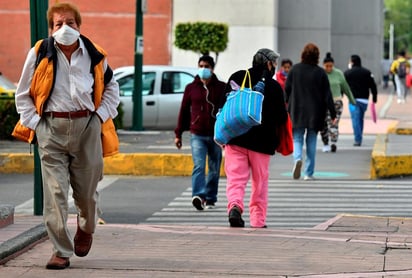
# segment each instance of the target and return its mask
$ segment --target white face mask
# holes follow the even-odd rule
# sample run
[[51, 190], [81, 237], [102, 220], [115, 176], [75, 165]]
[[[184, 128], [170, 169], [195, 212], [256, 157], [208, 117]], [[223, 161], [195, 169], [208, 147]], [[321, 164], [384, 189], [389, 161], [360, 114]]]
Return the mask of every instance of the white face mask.
[[74, 44], [77, 40], [79, 38], [80, 34], [77, 30], [74, 29], [65, 24], [61, 27], [61, 28], [52, 34], [53, 37], [59, 44], [66, 45], [66, 46]]
[[349, 63], [348, 65], [348, 69], [351, 69], [352, 67], [352, 63]]

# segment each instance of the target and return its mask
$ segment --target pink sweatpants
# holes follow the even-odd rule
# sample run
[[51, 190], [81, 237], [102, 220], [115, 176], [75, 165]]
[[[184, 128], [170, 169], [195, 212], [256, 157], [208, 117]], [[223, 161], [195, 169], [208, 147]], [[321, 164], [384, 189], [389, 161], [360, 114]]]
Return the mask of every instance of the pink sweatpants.
[[228, 213], [234, 205], [239, 207], [243, 213], [244, 209], [244, 200], [245, 190], [251, 174], [252, 176], [250, 201], [249, 205], [250, 221], [250, 225], [253, 227], [263, 227], [266, 223], [266, 219], [268, 200], [268, 190], [269, 168], [269, 164], [271, 156], [266, 154], [256, 152], [234, 145], [225, 145], [225, 171], [227, 178], [227, 182], [226, 193], [228, 201]]

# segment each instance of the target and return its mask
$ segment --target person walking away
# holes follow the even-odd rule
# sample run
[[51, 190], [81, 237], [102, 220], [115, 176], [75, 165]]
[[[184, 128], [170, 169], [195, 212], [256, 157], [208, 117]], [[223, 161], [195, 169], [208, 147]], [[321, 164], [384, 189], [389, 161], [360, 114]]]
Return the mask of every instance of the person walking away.
[[[326, 116], [324, 129], [320, 132], [323, 143], [323, 152], [336, 152], [339, 133], [339, 124], [340, 120], [343, 110], [343, 102], [342, 98], [344, 93], [351, 104], [356, 104], [356, 101], [353, 96], [349, 86], [346, 81], [346, 80], [342, 71], [334, 66], [334, 60], [329, 51], [323, 61], [323, 66], [327, 74], [334, 103], [336, 114], [336, 119], [334, 123], [331, 118], [329, 111], [327, 111], [327, 116]], [[329, 145], [329, 140], [331, 141], [331, 145]]]
[[361, 60], [360, 56], [355, 54], [350, 56], [349, 68], [344, 74], [347, 81], [356, 100], [356, 104], [349, 104], [349, 109], [351, 117], [352, 125], [354, 133], [354, 146], [361, 146], [363, 137], [364, 119], [364, 115], [368, 105], [370, 92], [372, 95], [372, 100], [375, 104], [377, 101], [377, 89], [375, 81], [372, 73], [366, 68], [362, 67]]
[[281, 86], [283, 91], [284, 91], [285, 87], [285, 83], [287, 78], [288, 73], [293, 64], [293, 62], [289, 59], [282, 59], [281, 61], [281, 65], [280, 70], [276, 72], [275, 77], [275, 78]]
[[301, 62], [293, 66], [288, 75], [285, 88], [286, 101], [292, 122], [294, 149], [293, 154], [294, 164], [292, 172], [293, 179], [299, 179], [301, 175], [302, 159], [302, 151], [304, 142], [306, 142], [306, 158], [304, 174], [304, 180], [314, 180], [315, 160], [316, 156], [317, 134], [323, 128], [327, 110], [329, 110], [333, 124], [335, 124], [336, 114], [330, 89], [328, 78], [323, 68], [318, 66], [319, 58], [319, 49], [314, 43], [307, 43], [304, 47], [301, 53]]
[[[248, 132], [232, 139], [224, 146], [225, 152], [225, 160], [224, 167], [227, 178], [226, 193], [228, 202], [227, 206], [228, 216], [228, 220], [231, 227], [244, 227], [245, 225], [242, 215], [245, 211], [244, 198], [246, 187], [249, 180], [251, 177], [251, 193], [249, 203], [250, 226], [256, 228], [266, 228], [266, 223], [268, 200], [268, 192], [269, 166], [270, 160], [279, 144], [279, 139], [276, 132], [276, 128], [286, 123], [287, 115], [283, 94], [283, 91], [278, 82], [273, 79], [279, 54], [267, 48], [262, 48], [257, 51], [253, 58], [252, 67], [248, 70], [251, 77], [251, 81], [253, 88], [260, 81], [264, 81], [264, 98], [262, 108], [262, 120], [260, 125], [252, 127]], [[245, 70], [240, 70], [232, 74], [227, 82], [226, 89], [227, 94], [231, 91], [231, 81], [241, 85], [246, 72]]]
[[[47, 269], [63, 269], [69, 267], [73, 252], [80, 257], [86, 256], [90, 249], [98, 218], [96, 203], [98, 199], [97, 186], [103, 175], [103, 156], [118, 154], [119, 143], [112, 119], [116, 117], [119, 101], [119, 87], [107, 62], [107, 55], [105, 51], [86, 37], [80, 34], [81, 16], [77, 7], [68, 3], [56, 3], [50, 7], [47, 13], [48, 24], [51, 36], [37, 43], [28, 53], [15, 96], [17, 111], [20, 115], [20, 120], [12, 133], [16, 138], [32, 143], [38, 144], [42, 175], [44, 200], [44, 221], [49, 238], [53, 246], [53, 255], [46, 265]], [[67, 226], [68, 210], [68, 196], [70, 185], [73, 191], [73, 197], [78, 214], [77, 219], [77, 230], [73, 242]]]
[[386, 89], [388, 88], [388, 86], [390, 78], [391, 73], [390, 69], [392, 62], [389, 58], [385, 57], [387, 58], [381, 60], [381, 66], [383, 82], [383, 88]]
[[404, 50], [400, 50], [398, 57], [392, 64], [390, 70], [393, 75], [394, 73], [396, 85], [397, 98], [397, 102], [398, 104], [402, 104], [406, 102], [406, 92], [407, 94], [406, 78], [410, 71], [410, 64], [408, 60], [406, 58], [406, 54]]
[[[182, 135], [184, 131], [190, 130], [190, 139], [193, 163], [192, 178], [192, 205], [198, 210], [202, 210], [205, 208], [213, 208], [217, 200], [218, 187], [222, 154], [222, 149], [214, 142], [214, 126], [217, 112], [223, 105], [225, 101], [225, 88], [226, 84], [218, 79], [214, 73], [215, 64], [213, 58], [206, 54], [198, 59], [198, 73], [193, 82], [187, 85], [184, 93], [178, 118], [177, 126], [175, 129], [175, 145], [179, 150], [182, 146]], [[208, 172], [206, 179], [206, 160], [207, 158]]]

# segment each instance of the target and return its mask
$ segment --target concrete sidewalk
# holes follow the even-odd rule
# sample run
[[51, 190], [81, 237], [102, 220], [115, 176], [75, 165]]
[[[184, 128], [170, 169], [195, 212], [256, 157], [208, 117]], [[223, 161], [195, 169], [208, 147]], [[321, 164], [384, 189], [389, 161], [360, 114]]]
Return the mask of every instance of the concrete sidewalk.
[[[157, 225], [121, 225], [111, 224], [98, 226], [94, 238], [93, 248], [86, 258], [71, 257], [71, 267], [61, 271], [46, 270], [45, 265], [51, 254], [52, 245], [47, 239], [16, 258], [0, 266], [0, 272], [2, 277], [111, 277], [257, 277], [261, 276], [274, 277], [328, 277], [332, 278], [367, 277], [412, 277], [411, 252], [412, 236], [412, 219], [386, 218], [346, 215], [341, 215], [312, 229], [298, 229], [294, 230], [211, 227], [203, 226]], [[69, 220], [70, 231], [74, 234], [76, 226], [76, 216], [71, 216]]]

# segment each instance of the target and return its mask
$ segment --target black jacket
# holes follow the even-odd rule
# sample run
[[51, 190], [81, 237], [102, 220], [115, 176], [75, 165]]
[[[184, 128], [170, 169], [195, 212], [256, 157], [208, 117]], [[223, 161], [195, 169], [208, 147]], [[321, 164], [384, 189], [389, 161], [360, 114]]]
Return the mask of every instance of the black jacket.
[[304, 63], [298, 63], [292, 67], [288, 74], [285, 87], [286, 101], [288, 104], [288, 108], [294, 128], [309, 128], [318, 131], [323, 129], [327, 110], [329, 110], [332, 119], [336, 118], [336, 113], [330, 89], [328, 78], [323, 68], [318, 66]]
[[[272, 155], [274, 154], [276, 149], [279, 144], [279, 139], [276, 133], [276, 128], [286, 122], [287, 113], [283, 95], [283, 91], [278, 82], [270, 77], [266, 76], [264, 95], [262, 110], [262, 121], [261, 125], [252, 127], [248, 132], [231, 140], [228, 144], [235, 145], [257, 152]], [[226, 91], [228, 94], [231, 90], [230, 79], [241, 85], [246, 72], [245, 70], [240, 70], [231, 75], [226, 86]], [[262, 77], [263, 73], [255, 68], [250, 68], [249, 71], [251, 76], [252, 88]]]
[[354, 64], [352, 68], [348, 70], [346, 70], [344, 74], [353, 94], [354, 98], [369, 99], [370, 91], [372, 94], [373, 102], [376, 103], [377, 101], [377, 88], [372, 73], [367, 69], [361, 66]]

